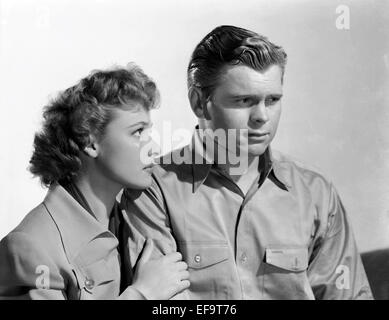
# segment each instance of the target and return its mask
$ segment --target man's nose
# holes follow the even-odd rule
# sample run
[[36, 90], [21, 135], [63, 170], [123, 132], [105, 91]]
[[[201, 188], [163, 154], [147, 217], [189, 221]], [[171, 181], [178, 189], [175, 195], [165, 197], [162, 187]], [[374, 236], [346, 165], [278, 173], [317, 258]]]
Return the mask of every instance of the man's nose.
[[264, 123], [268, 121], [269, 120], [268, 111], [267, 109], [264, 101], [260, 101], [260, 102], [252, 107], [250, 118], [252, 122], [259, 123]]

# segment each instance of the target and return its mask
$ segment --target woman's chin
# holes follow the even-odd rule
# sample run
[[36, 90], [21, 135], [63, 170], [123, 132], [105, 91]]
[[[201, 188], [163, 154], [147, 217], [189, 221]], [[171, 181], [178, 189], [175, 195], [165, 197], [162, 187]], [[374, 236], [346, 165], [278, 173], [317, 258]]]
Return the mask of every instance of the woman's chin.
[[141, 190], [146, 189], [151, 186], [152, 182], [152, 179], [151, 174], [150, 174], [146, 172], [142, 172], [142, 174], [135, 179], [131, 179], [133, 180], [127, 182], [126, 184], [126, 188], [128, 188], [137, 190]]

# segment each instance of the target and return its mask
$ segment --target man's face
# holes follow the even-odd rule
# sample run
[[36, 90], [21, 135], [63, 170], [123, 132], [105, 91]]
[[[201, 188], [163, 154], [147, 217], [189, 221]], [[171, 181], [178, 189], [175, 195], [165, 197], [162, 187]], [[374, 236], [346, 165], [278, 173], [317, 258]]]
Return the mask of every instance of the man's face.
[[240, 148], [244, 147], [248, 149], [248, 157], [255, 157], [263, 154], [275, 135], [278, 126], [281, 110], [282, 84], [281, 80], [282, 76], [282, 72], [280, 67], [276, 65], [271, 66], [263, 72], [258, 71], [246, 66], [238, 65], [240, 66], [228, 66], [220, 76], [217, 86], [212, 93], [210, 101], [206, 104], [210, 120], [205, 122], [206, 127], [213, 130], [222, 129], [226, 130], [231, 129], [247, 129], [248, 134], [239, 143]]

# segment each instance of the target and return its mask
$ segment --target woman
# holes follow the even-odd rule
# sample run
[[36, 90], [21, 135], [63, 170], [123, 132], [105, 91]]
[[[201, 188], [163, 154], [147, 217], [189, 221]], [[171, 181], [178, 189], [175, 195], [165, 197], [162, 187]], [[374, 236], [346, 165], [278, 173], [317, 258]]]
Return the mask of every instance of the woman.
[[30, 212], [18, 226], [0, 242], [0, 298], [21, 299], [169, 299], [189, 286], [187, 266], [179, 253], [173, 253], [157, 259], [151, 259], [152, 241], [147, 240], [130, 286], [123, 281], [133, 270], [126, 270], [120, 259], [128, 249], [126, 241], [118, 241], [126, 225], [122, 220], [119, 210], [113, 210], [116, 197], [122, 188], [144, 189], [151, 184], [152, 155], [148, 152], [141, 160], [142, 148], [151, 144], [146, 132], [150, 125], [149, 110], [157, 105], [158, 93], [155, 83], [146, 76], [138, 66], [132, 64], [127, 67], [93, 72], [74, 86], [66, 90], [45, 108], [43, 130], [35, 136], [34, 149], [30, 163], [30, 170], [49, 190], [43, 202]]

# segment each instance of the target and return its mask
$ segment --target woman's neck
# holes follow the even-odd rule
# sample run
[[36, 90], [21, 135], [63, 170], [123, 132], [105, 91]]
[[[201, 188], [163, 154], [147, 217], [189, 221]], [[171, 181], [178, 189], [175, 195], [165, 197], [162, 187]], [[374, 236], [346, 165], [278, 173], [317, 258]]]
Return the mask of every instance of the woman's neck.
[[118, 184], [108, 181], [102, 177], [94, 174], [85, 173], [79, 176], [79, 178], [74, 182], [84, 196], [97, 220], [105, 226], [108, 227], [110, 215], [115, 202], [115, 199], [121, 188]]

